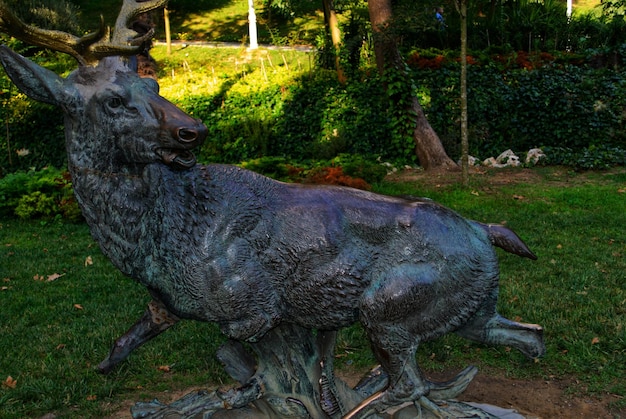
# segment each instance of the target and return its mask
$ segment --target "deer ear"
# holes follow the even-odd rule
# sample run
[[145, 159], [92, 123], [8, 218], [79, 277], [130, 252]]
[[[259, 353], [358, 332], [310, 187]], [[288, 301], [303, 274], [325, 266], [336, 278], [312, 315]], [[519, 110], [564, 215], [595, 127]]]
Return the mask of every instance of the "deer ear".
[[0, 61], [11, 80], [16, 84], [18, 88], [28, 96], [35, 100], [55, 105], [59, 105], [58, 98], [63, 85], [63, 79], [55, 73], [38, 65], [16, 53], [4, 45], [0, 45]]

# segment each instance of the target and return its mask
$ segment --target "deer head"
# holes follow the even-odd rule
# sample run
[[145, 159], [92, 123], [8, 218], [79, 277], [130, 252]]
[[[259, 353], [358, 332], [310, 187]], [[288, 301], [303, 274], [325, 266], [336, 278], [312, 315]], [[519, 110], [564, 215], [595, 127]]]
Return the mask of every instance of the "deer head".
[[79, 61], [79, 68], [65, 79], [15, 53], [5, 46], [0, 47], [0, 61], [14, 83], [26, 94], [33, 99], [61, 107], [65, 114], [66, 144], [71, 168], [82, 168], [104, 172], [117, 172], [160, 161], [176, 169], [184, 169], [195, 165], [195, 158], [190, 150], [202, 143], [208, 131], [201, 121], [190, 117], [158, 94], [158, 85], [153, 79], [141, 79], [119, 56], [133, 54], [147, 38], [139, 36], [127, 26], [138, 14], [163, 6], [166, 0], [143, 1], [125, 0], [112, 37], [104, 30], [78, 38], [64, 32], [44, 30], [24, 24], [0, 3], [0, 27], [11, 35], [30, 43], [70, 54]]

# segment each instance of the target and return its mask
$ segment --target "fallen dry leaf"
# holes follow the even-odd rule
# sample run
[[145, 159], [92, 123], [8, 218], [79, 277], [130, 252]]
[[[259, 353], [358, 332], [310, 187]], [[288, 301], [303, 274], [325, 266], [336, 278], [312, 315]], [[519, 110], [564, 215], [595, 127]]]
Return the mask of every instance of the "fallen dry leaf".
[[513, 197], [513, 199], [518, 200], [524, 200], [525, 198], [524, 196], [520, 195], [518, 195], [514, 194]]
[[90, 401], [94, 401], [97, 400], [97, 396], [95, 395], [88, 395], [86, 398], [86, 400]]
[[621, 188], [616, 191], [619, 193], [626, 193], [626, 188]]
[[159, 366], [157, 369], [162, 372], [169, 372], [171, 371], [171, 367], [168, 365], [162, 365], [164, 366]]
[[65, 348], [67, 346], [64, 344], [59, 344], [58, 346], [57, 344], [56, 350], [60, 350]]
[[65, 275], [66, 274], [62, 274], [54, 273], [55, 274], [48, 275], [47, 280], [45, 281], [50, 282], [55, 281], [57, 279]]
[[93, 261], [91, 256], [87, 256], [85, 260], [84, 265], [85, 267], [93, 265]]
[[44, 279], [44, 277], [37, 274], [36, 273], [33, 277], [34, 280], [37, 281], [43, 281]]
[[597, 344], [601, 341], [600, 340], [598, 337], [594, 337], [591, 342], [592, 345]]
[[82, 310], [84, 309], [82, 305], [80, 304], [74, 304], [73, 306], [75, 309]]
[[2, 385], [7, 387], [10, 388], [16, 388], [17, 382], [17, 381], [10, 376], [9, 376], [3, 381]]

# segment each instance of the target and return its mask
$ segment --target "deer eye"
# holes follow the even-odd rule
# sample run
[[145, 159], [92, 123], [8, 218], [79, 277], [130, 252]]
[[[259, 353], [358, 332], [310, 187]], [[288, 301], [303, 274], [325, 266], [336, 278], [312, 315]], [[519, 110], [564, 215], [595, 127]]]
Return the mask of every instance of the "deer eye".
[[117, 97], [112, 97], [107, 100], [107, 106], [111, 109], [117, 109], [123, 106], [123, 102], [121, 98]]

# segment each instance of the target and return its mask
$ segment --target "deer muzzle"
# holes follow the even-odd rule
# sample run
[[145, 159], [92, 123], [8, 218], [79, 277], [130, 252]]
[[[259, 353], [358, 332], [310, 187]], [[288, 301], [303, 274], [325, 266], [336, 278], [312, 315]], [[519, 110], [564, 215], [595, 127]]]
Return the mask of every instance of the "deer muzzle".
[[183, 170], [194, 166], [196, 162], [196, 158], [191, 150], [201, 145], [207, 136], [208, 130], [201, 120], [190, 117], [175, 106], [166, 100], [162, 105], [159, 113], [161, 116], [160, 121], [162, 131], [169, 133], [161, 145], [156, 151], [159, 156], [164, 163], [173, 168]]

